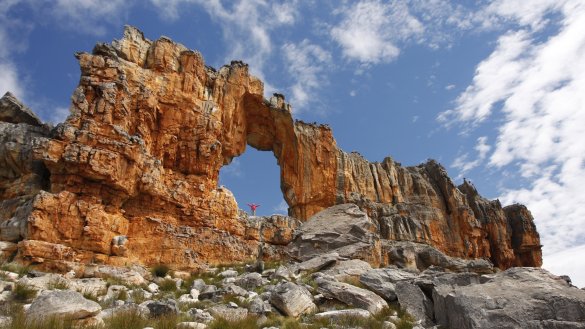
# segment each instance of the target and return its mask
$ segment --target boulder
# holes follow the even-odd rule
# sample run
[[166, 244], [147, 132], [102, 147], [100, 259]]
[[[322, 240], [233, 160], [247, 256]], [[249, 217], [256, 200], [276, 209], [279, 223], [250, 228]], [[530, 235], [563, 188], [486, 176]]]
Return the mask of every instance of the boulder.
[[214, 320], [213, 316], [208, 312], [204, 310], [196, 308], [191, 308], [187, 313], [191, 319], [197, 322], [206, 323], [208, 323]]
[[220, 273], [219, 272], [219, 276], [225, 278], [234, 278], [238, 276], [238, 272], [234, 270], [230, 269], [224, 271]]
[[247, 289], [253, 289], [266, 284], [269, 283], [267, 282], [269, 281], [262, 277], [261, 273], [257, 273], [253, 272], [255, 273], [250, 273], [244, 274], [236, 278], [234, 282], [234, 284], [244, 288]]
[[128, 303], [130, 304], [125, 304], [111, 308], [105, 309], [101, 311], [97, 316], [103, 320], [106, 320], [110, 318], [115, 316], [132, 314], [144, 319], [148, 318], [150, 314], [149, 310], [146, 306], [133, 303]]
[[228, 284], [224, 286], [224, 289], [225, 293], [237, 296], [246, 296], [248, 295], [248, 291], [245, 289], [241, 288], [241, 287], [234, 284]]
[[384, 240], [382, 248], [383, 252], [387, 255], [389, 264], [392, 264], [400, 268], [422, 271], [432, 266], [436, 268], [457, 272], [492, 273], [495, 271], [491, 262], [486, 259], [465, 259], [448, 256], [434, 247], [424, 244], [408, 241], [392, 241]]
[[6, 92], [4, 96], [0, 100], [0, 121], [5, 122], [17, 124], [20, 123], [24, 123], [33, 126], [42, 126], [42, 122], [29, 108], [24, 105], [10, 92]]
[[417, 285], [406, 281], [400, 281], [396, 283], [395, 292], [400, 306], [416, 319], [421, 320], [425, 326], [430, 326], [434, 325], [433, 320], [433, 303], [423, 292]]
[[313, 313], [317, 310], [317, 306], [314, 304], [312, 296], [307, 289], [291, 282], [285, 282], [276, 286], [275, 291], [271, 294], [270, 303], [281, 312], [288, 316], [297, 317], [303, 314], [308, 314]]
[[98, 296], [103, 294], [107, 292], [107, 283], [103, 279], [97, 278], [84, 278], [80, 279], [70, 279], [68, 283], [69, 289], [77, 291], [83, 294], [90, 294], [94, 296]]
[[25, 276], [19, 279], [18, 283], [25, 286], [31, 287], [38, 290], [50, 290], [57, 286], [62, 287], [69, 287], [70, 281], [62, 276], [62, 275], [50, 273], [51, 274], [43, 274], [44, 275], [36, 277], [29, 277]]
[[434, 314], [437, 324], [449, 328], [473, 329], [498, 328], [585, 328], [585, 291], [569, 286], [565, 280], [539, 268], [511, 268], [505, 271], [498, 273], [490, 280], [482, 284], [473, 284], [462, 286], [443, 284], [436, 285], [431, 293], [434, 303]]
[[315, 319], [336, 319], [342, 317], [352, 317], [368, 318], [372, 316], [372, 315], [369, 311], [361, 309], [344, 309], [338, 310], [328, 311], [320, 313], [315, 314]]
[[304, 272], [313, 272], [321, 270], [329, 267], [337, 263], [337, 261], [341, 258], [337, 252], [330, 252], [311, 258], [300, 263], [293, 264], [291, 267], [291, 272], [295, 273]]
[[339, 281], [344, 281], [353, 278], [359, 278], [363, 274], [372, 269], [371, 265], [364, 261], [357, 259], [350, 260], [341, 261], [329, 269], [322, 272], [324, 274], [332, 276]]
[[209, 308], [208, 311], [214, 318], [221, 318], [225, 319], [229, 321], [238, 321], [244, 319], [248, 316], [248, 310], [244, 308], [238, 307], [231, 307], [227, 305], [216, 305]]
[[176, 300], [171, 299], [165, 299], [161, 300], [151, 300], [140, 304], [140, 306], [146, 307], [149, 311], [149, 316], [152, 318], [157, 318], [163, 316], [170, 315], [174, 315], [178, 314], [178, 309]]
[[27, 319], [32, 319], [34, 320], [49, 317], [59, 317], [71, 319], [81, 319], [91, 317], [98, 314], [101, 310], [101, 306], [97, 303], [93, 301], [85, 299], [80, 293], [68, 290], [57, 290], [42, 295], [35, 299], [26, 312]]
[[343, 204], [330, 207], [314, 215], [295, 232], [295, 236], [289, 247], [292, 256], [304, 261], [329, 252], [336, 252], [342, 257], [362, 259], [374, 264], [380, 264], [380, 246], [376, 223], [355, 204]]
[[387, 267], [389, 268], [376, 269], [372, 269], [364, 273], [360, 277], [360, 282], [369, 289], [373, 291], [388, 301], [396, 301], [395, 284], [396, 282], [409, 279], [416, 277], [415, 273], [395, 268], [396, 267]]
[[263, 300], [260, 296], [256, 296], [251, 299], [249, 304], [248, 309], [250, 313], [261, 314], [263, 314], [270, 313], [272, 310], [271, 306], [269, 302]]
[[141, 274], [135, 270], [123, 267], [107, 266], [101, 265], [94, 267], [86, 267], [86, 273], [83, 274], [87, 277], [110, 278], [116, 279], [122, 283], [122, 284], [130, 286], [138, 286], [146, 283], [147, 282]]
[[318, 286], [317, 290], [327, 298], [332, 298], [351, 306], [366, 310], [375, 315], [382, 311], [386, 307], [388, 306], [387, 302], [379, 296], [368, 290], [357, 287], [347, 283], [331, 281], [323, 277], [318, 277], [316, 280]]
[[207, 327], [207, 325], [201, 323], [195, 322], [181, 322], [176, 324], [176, 329], [206, 329]]
[[274, 271], [271, 276], [272, 279], [281, 280], [290, 280], [293, 274], [291, 270], [287, 267], [282, 265], [277, 268]]

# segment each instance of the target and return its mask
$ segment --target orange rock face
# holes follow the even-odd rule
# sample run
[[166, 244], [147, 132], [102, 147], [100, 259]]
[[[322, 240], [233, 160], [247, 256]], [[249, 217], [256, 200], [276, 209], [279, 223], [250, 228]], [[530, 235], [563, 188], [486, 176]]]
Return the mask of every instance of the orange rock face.
[[[465, 187], [455, 187], [441, 166], [432, 161], [416, 167], [404, 168], [389, 158], [380, 163], [370, 163], [356, 153], [346, 153], [338, 149], [330, 127], [294, 121], [289, 106], [279, 94], [268, 100], [263, 99], [263, 83], [248, 73], [247, 65], [237, 61], [216, 71], [206, 66], [200, 54], [166, 38], [150, 41], [134, 28], [127, 26], [123, 38], [110, 44], [98, 44], [91, 53], [77, 53], [81, 69], [80, 82], [72, 97], [71, 116], [49, 133], [27, 123], [1, 122], [6, 132], [18, 125], [29, 139], [21, 138], [23, 170], [4, 175], [1, 187], [0, 235], [4, 241], [18, 242], [18, 257], [31, 262], [62, 268], [69, 263], [147, 264], [166, 263], [178, 268], [192, 268], [207, 263], [221, 263], [246, 260], [255, 257], [261, 235], [269, 246], [263, 250], [267, 257], [279, 257], [299, 223], [294, 218], [278, 216], [267, 217], [262, 229], [257, 221], [239, 216], [237, 203], [230, 191], [218, 186], [219, 169], [245, 151], [246, 146], [273, 152], [281, 169], [281, 188], [292, 217], [303, 220], [332, 205], [343, 203], [356, 203], [378, 222], [382, 238], [429, 243], [449, 255], [461, 257], [486, 257], [502, 268], [514, 265], [540, 266], [540, 241], [528, 211], [504, 211], [498, 202], [487, 201]], [[8, 172], [6, 162], [0, 162], [0, 173]]]

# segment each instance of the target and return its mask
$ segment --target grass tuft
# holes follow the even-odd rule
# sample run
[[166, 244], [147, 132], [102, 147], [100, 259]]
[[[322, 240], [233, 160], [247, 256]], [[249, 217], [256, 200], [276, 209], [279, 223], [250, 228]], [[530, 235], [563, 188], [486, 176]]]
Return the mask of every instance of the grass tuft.
[[159, 286], [160, 291], [170, 292], [175, 291], [177, 290], [177, 286], [175, 281], [172, 279], [165, 279], [160, 281]]
[[30, 287], [26, 285], [20, 283], [16, 283], [14, 287], [13, 294], [13, 299], [16, 301], [21, 302], [25, 302], [31, 299], [36, 296], [37, 292], [36, 289]]
[[[208, 324], [208, 329], [255, 329], [259, 327], [257, 323], [258, 319], [256, 316], [249, 316], [241, 320], [229, 320], [222, 318], [218, 318]], [[266, 325], [261, 326], [265, 327]]]

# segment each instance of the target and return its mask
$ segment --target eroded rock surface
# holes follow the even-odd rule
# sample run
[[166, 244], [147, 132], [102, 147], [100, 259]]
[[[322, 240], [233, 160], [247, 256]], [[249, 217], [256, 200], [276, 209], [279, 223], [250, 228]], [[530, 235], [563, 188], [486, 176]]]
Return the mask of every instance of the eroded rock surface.
[[[282, 94], [264, 100], [262, 82], [249, 74], [247, 65], [236, 61], [217, 70], [206, 66], [200, 54], [164, 37], [151, 41], [135, 28], [126, 27], [123, 38], [108, 44], [97, 44], [91, 53], [76, 53], [81, 69], [80, 83], [72, 95], [71, 114], [67, 120], [50, 131], [9, 94], [0, 103], [0, 236], [2, 240], [18, 242], [18, 259], [49, 268], [66, 271], [76, 264], [101, 263], [120, 265], [135, 263], [150, 265], [165, 263], [177, 268], [192, 268], [215, 263], [255, 259], [261, 239], [266, 242], [264, 257], [280, 258], [299, 223], [334, 205], [355, 203], [368, 215], [367, 219], [381, 240], [404, 240], [432, 245], [448, 256], [463, 258], [488, 258], [498, 267], [541, 266], [540, 242], [529, 211], [518, 206], [504, 210], [499, 203], [481, 198], [468, 182], [457, 188], [437, 162], [429, 161], [416, 167], [404, 167], [390, 158], [372, 164], [356, 153], [346, 153], [339, 149], [328, 126], [295, 121]], [[247, 146], [274, 153], [281, 170], [281, 186], [291, 217], [279, 216], [260, 221], [239, 216], [237, 203], [229, 190], [218, 186], [219, 169], [244, 152]], [[368, 259], [373, 265], [385, 263], [383, 259]], [[380, 248], [379, 243], [367, 247]]]

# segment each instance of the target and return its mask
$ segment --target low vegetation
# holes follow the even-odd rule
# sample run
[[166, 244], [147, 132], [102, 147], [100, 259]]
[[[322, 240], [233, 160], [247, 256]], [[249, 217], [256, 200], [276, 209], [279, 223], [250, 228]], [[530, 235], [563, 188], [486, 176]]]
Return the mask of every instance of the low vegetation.
[[16, 283], [13, 290], [12, 295], [14, 300], [20, 302], [26, 302], [35, 297], [37, 293], [36, 289], [30, 287], [20, 283]]
[[162, 264], [157, 264], [159, 265], [155, 265], [151, 270], [152, 275], [158, 277], [164, 278], [170, 272], [170, 268], [166, 265]]

